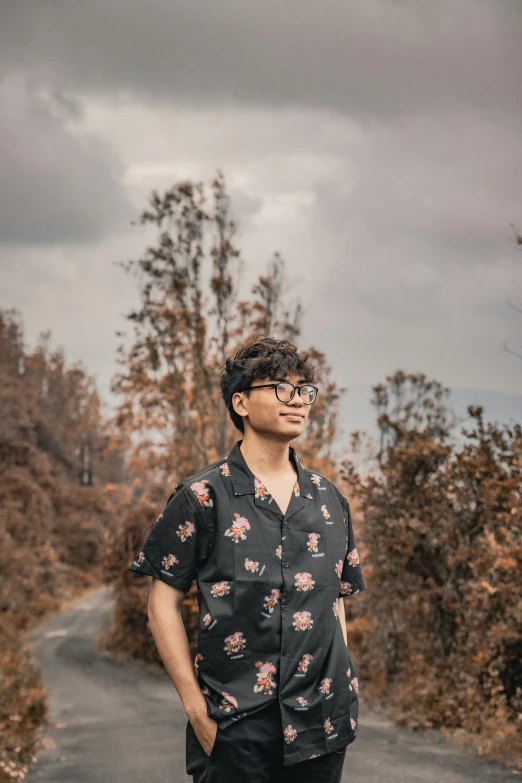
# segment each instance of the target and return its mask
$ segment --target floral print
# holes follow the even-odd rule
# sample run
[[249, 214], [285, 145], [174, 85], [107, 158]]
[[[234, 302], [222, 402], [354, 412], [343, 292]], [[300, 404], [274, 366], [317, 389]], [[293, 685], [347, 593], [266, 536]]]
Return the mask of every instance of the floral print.
[[302, 656], [301, 660], [298, 665], [298, 671], [306, 673], [307, 671], [311, 661], [313, 660], [313, 656], [307, 653]]
[[307, 547], [309, 552], [316, 553], [318, 552], [318, 541], [321, 537], [321, 533], [309, 533], [308, 536]]
[[259, 562], [257, 561], [254, 562], [247, 557], [244, 562], [245, 569], [253, 573], [257, 572], [259, 569]]
[[267, 609], [269, 613], [272, 613], [279, 600], [281, 596], [280, 589], [275, 588], [271, 590], [270, 596], [265, 596], [265, 602], [262, 606]]
[[246, 540], [245, 530], [251, 530], [250, 524], [247, 519], [236, 512], [234, 512], [235, 519], [232, 524], [223, 534], [232, 538], [235, 544], [240, 540]]
[[330, 691], [330, 687], [332, 680], [332, 678], [323, 678], [321, 681], [319, 689], [321, 693], [326, 693], [327, 695]]
[[191, 484], [191, 488], [194, 493], [202, 506], [205, 507], [213, 507], [213, 500], [209, 496], [209, 490], [205, 485], [210, 482], [208, 479], [204, 479], [204, 480]]
[[284, 728], [284, 736], [286, 743], [290, 743], [294, 741], [297, 735], [297, 731], [293, 728], [291, 724], [290, 724]]
[[352, 549], [349, 553], [348, 551], [347, 557], [349, 565], [352, 566], [359, 564], [359, 556], [357, 548]]
[[230, 472], [227, 462], [225, 462], [220, 465], [221, 474], [226, 477], [228, 477], [231, 475]]
[[[353, 741], [357, 730], [359, 683], [349, 650], [339, 629], [338, 597], [354, 595], [365, 587], [347, 499], [327, 477], [301, 465], [293, 448], [288, 449], [297, 476], [285, 515], [264, 485], [246, 465], [238, 442], [226, 456], [177, 484], [129, 568], [133, 572], [158, 579], [186, 593], [196, 580], [200, 613], [194, 668], [210, 716], [224, 727], [277, 698], [286, 734], [282, 752], [287, 766], [325, 753], [325, 739], [329, 750], [341, 748]], [[321, 712], [322, 705], [328, 705], [326, 714]]]
[[292, 624], [295, 628], [296, 631], [303, 630], [303, 631], [311, 628], [314, 622], [311, 618], [311, 613], [308, 611], [300, 611], [293, 614], [294, 620]]
[[311, 574], [307, 572], [301, 572], [295, 574], [295, 580], [294, 585], [298, 591], [307, 591], [313, 589], [315, 582], [312, 578]]
[[227, 595], [230, 591], [230, 587], [228, 581], [222, 581], [217, 583], [213, 584], [210, 593], [215, 597], [221, 597]]
[[277, 668], [270, 662], [257, 661], [255, 665], [258, 669], [257, 674], [257, 681], [253, 688], [254, 692], [259, 693], [268, 693], [268, 695], [272, 695], [276, 685], [272, 675], [277, 674]]
[[272, 497], [262, 482], [256, 477], [254, 477], [255, 497], [264, 500], [270, 497], [269, 504], [272, 500]]
[[167, 570], [176, 564], [179, 564], [179, 560], [177, 558], [174, 554], [169, 554], [164, 557], [163, 558], [161, 562], [165, 570], [166, 569]]
[[195, 525], [190, 521], [186, 521], [184, 525], [179, 525], [178, 527], [177, 534], [183, 542], [185, 541], [191, 536], [195, 533]]
[[225, 647], [223, 648], [229, 656], [230, 654], [236, 653], [245, 648], [246, 642], [242, 632], [235, 632], [235, 633], [225, 638]]
[[238, 707], [238, 703], [236, 698], [224, 691], [222, 693], [223, 698], [220, 704], [220, 709], [224, 709], [225, 712], [230, 712]]

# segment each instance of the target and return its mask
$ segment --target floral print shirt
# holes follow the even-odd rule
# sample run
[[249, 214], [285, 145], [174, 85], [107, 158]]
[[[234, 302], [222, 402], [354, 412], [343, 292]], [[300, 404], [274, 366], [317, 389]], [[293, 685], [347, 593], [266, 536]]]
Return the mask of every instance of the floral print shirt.
[[283, 516], [275, 499], [248, 467], [240, 449], [240, 439], [227, 456], [178, 483], [128, 570], [153, 577], [186, 592], [196, 578], [200, 621], [194, 669], [207, 705], [207, 712], [222, 728], [278, 698], [282, 717], [285, 767], [343, 747], [355, 740], [358, 723], [358, 682], [355, 668], [344, 639], [337, 608], [337, 597], [353, 595], [365, 589], [348, 501], [331, 481], [317, 471], [303, 467], [293, 447], [288, 451], [298, 475], [287, 511]]

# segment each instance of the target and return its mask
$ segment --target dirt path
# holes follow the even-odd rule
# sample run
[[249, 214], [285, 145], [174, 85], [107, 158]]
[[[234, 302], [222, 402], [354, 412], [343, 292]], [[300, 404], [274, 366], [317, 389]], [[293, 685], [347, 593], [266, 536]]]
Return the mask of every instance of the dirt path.
[[[145, 674], [136, 668], [120, 667], [104, 657], [95, 648], [94, 641], [108, 619], [112, 602], [110, 589], [104, 588], [81, 599], [36, 632], [32, 638], [50, 697], [51, 720], [61, 726], [49, 730], [45, 739], [46, 748], [38, 751], [38, 762], [28, 777], [29, 783], [193, 783], [185, 773], [185, 715], [176, 692], [168, 679]], [[398, 729], [387, 721], [369, 713], [361, 703], [360, 712], [360, 727], [357, 739], [347, 750], [343, 783], [445, 783], [501, 783], [520, 779], [497, 763], [474, 758], [468, 751], [452, 747], [436, 732], [415, 733], [407, 729]]]

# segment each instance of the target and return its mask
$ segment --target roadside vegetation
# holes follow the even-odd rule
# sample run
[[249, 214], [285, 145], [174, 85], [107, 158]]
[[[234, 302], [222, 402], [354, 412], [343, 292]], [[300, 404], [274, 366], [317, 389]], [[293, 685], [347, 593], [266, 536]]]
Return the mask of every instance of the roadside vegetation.
[[[48, 717], [48, 705], [39, 670], [24, 637], [43, 619], [60, 609], [63, 603], [101, 583], [101, 557], [111, 537], [112, 522], [124, 497], [123, 444], [113, 437], [101, 411], [101, 403], [92, 380], [80, 365], [67, 365], [62, 352], [50, 350], [50, 334], [42, 334], [35, 349], [29, 352], [25, 347], [22, 319], [16, 310], [1, 310], [0, 315], [0, 720], [0, 783], [23, 779], [34, 756], [37, 739]], [[81, 454], [90, 453], [90, 469], [96, 480], [92, 485], [80, 486]]]

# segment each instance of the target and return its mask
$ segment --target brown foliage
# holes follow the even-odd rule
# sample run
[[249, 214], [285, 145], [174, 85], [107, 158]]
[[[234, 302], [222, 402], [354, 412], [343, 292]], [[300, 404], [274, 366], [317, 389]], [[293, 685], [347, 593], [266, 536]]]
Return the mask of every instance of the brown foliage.
[[44, 336], [34, 353], [25, 352], [22, 326], [16, 311], [0, 311], [0, 636], [2, 677], [0, 683], [0, 779], [22, 779], [33, 752], [37, 729], [45, 719], [44, 694], [38, 674], [22, 645], [22, 634], [32, 628], [36, 620], [59, 608], [62, 602], [100, 580], [100, 559], [110, 533], [113, 514], [113, 492], [105, 486], [77, 486], [79, 467], [77, 449], [83, 442], [90, 445], [96, 477], [117, 477], [121, 456], [109, 435], [100, 413], [100, 405], [91, 380], [79, 366], [67, 367], [61, 352], [49, 353], [48, 336]]
[[20, 630], [27, 628], [37, 618], [59, 607], [62, 600], [99, 580], [99, 561], [109, 533], [113, 508], [109, 498], [101, 490], [69, 484], [60, 467], [56, 467], [48, 454], [44, 454], [29, 443], [0, 440], [0, 454], [3, 458], [0, 463], [0, 547], [2, 562], [2, 578], [0, 586], [0, 611]]
[[522, 711], [522, 430], [518, 423], [510, 427], [484, 423], [482, 408], [469, 406], [470, 428], [462, 428], [463, 444], [456, 444], [451, 436], [452, 418], [444, 404], [445, 389], [421, 375], [398, 373], [374, 389], [381, 440], [375, 456], [379, 472], [362, 477], [347, 460], [345, 476], [357, 492], [360, 511], [365, 523], [359, 534], [364, 543], [368, 589], [362, 597], [370, 622], [364, 649], [364, 667], [374, 693], [401, 724], [462, 729], [477, 735], [477, 745], [485, 752], [509, 756], [522, 768], [522, 742], [520, 718]]
[[18, 636], [0, 616], [0, 738], [0, 783], [9, 783], [25, 778], [29, 765], [34, 760], [36, 740], [40, 728], [46, 719], [48, 708], [47, 702], [39, 671], [33, 664], [28, 648], [22, 645]]
[[[157, 516], [157, 510], [146, 498], [142, 498], [122, 511], [121, 524], [106, 551], [103, 563], [105, 580], [114, 586], [115, 600], [112, 623], [99, 639], [100, 646], [107, 651], [153, 664], [162, 665], [148, 622], [147, 606], [150, 578], [146, 577], [136, 579], [134, 574], [128, 571], [128, 566]], [[199, 616], [197, 606], [195, 586], [193, 586], [182, 606], [182, 614], [192, 653], [195, 654], [195, 637]]]

